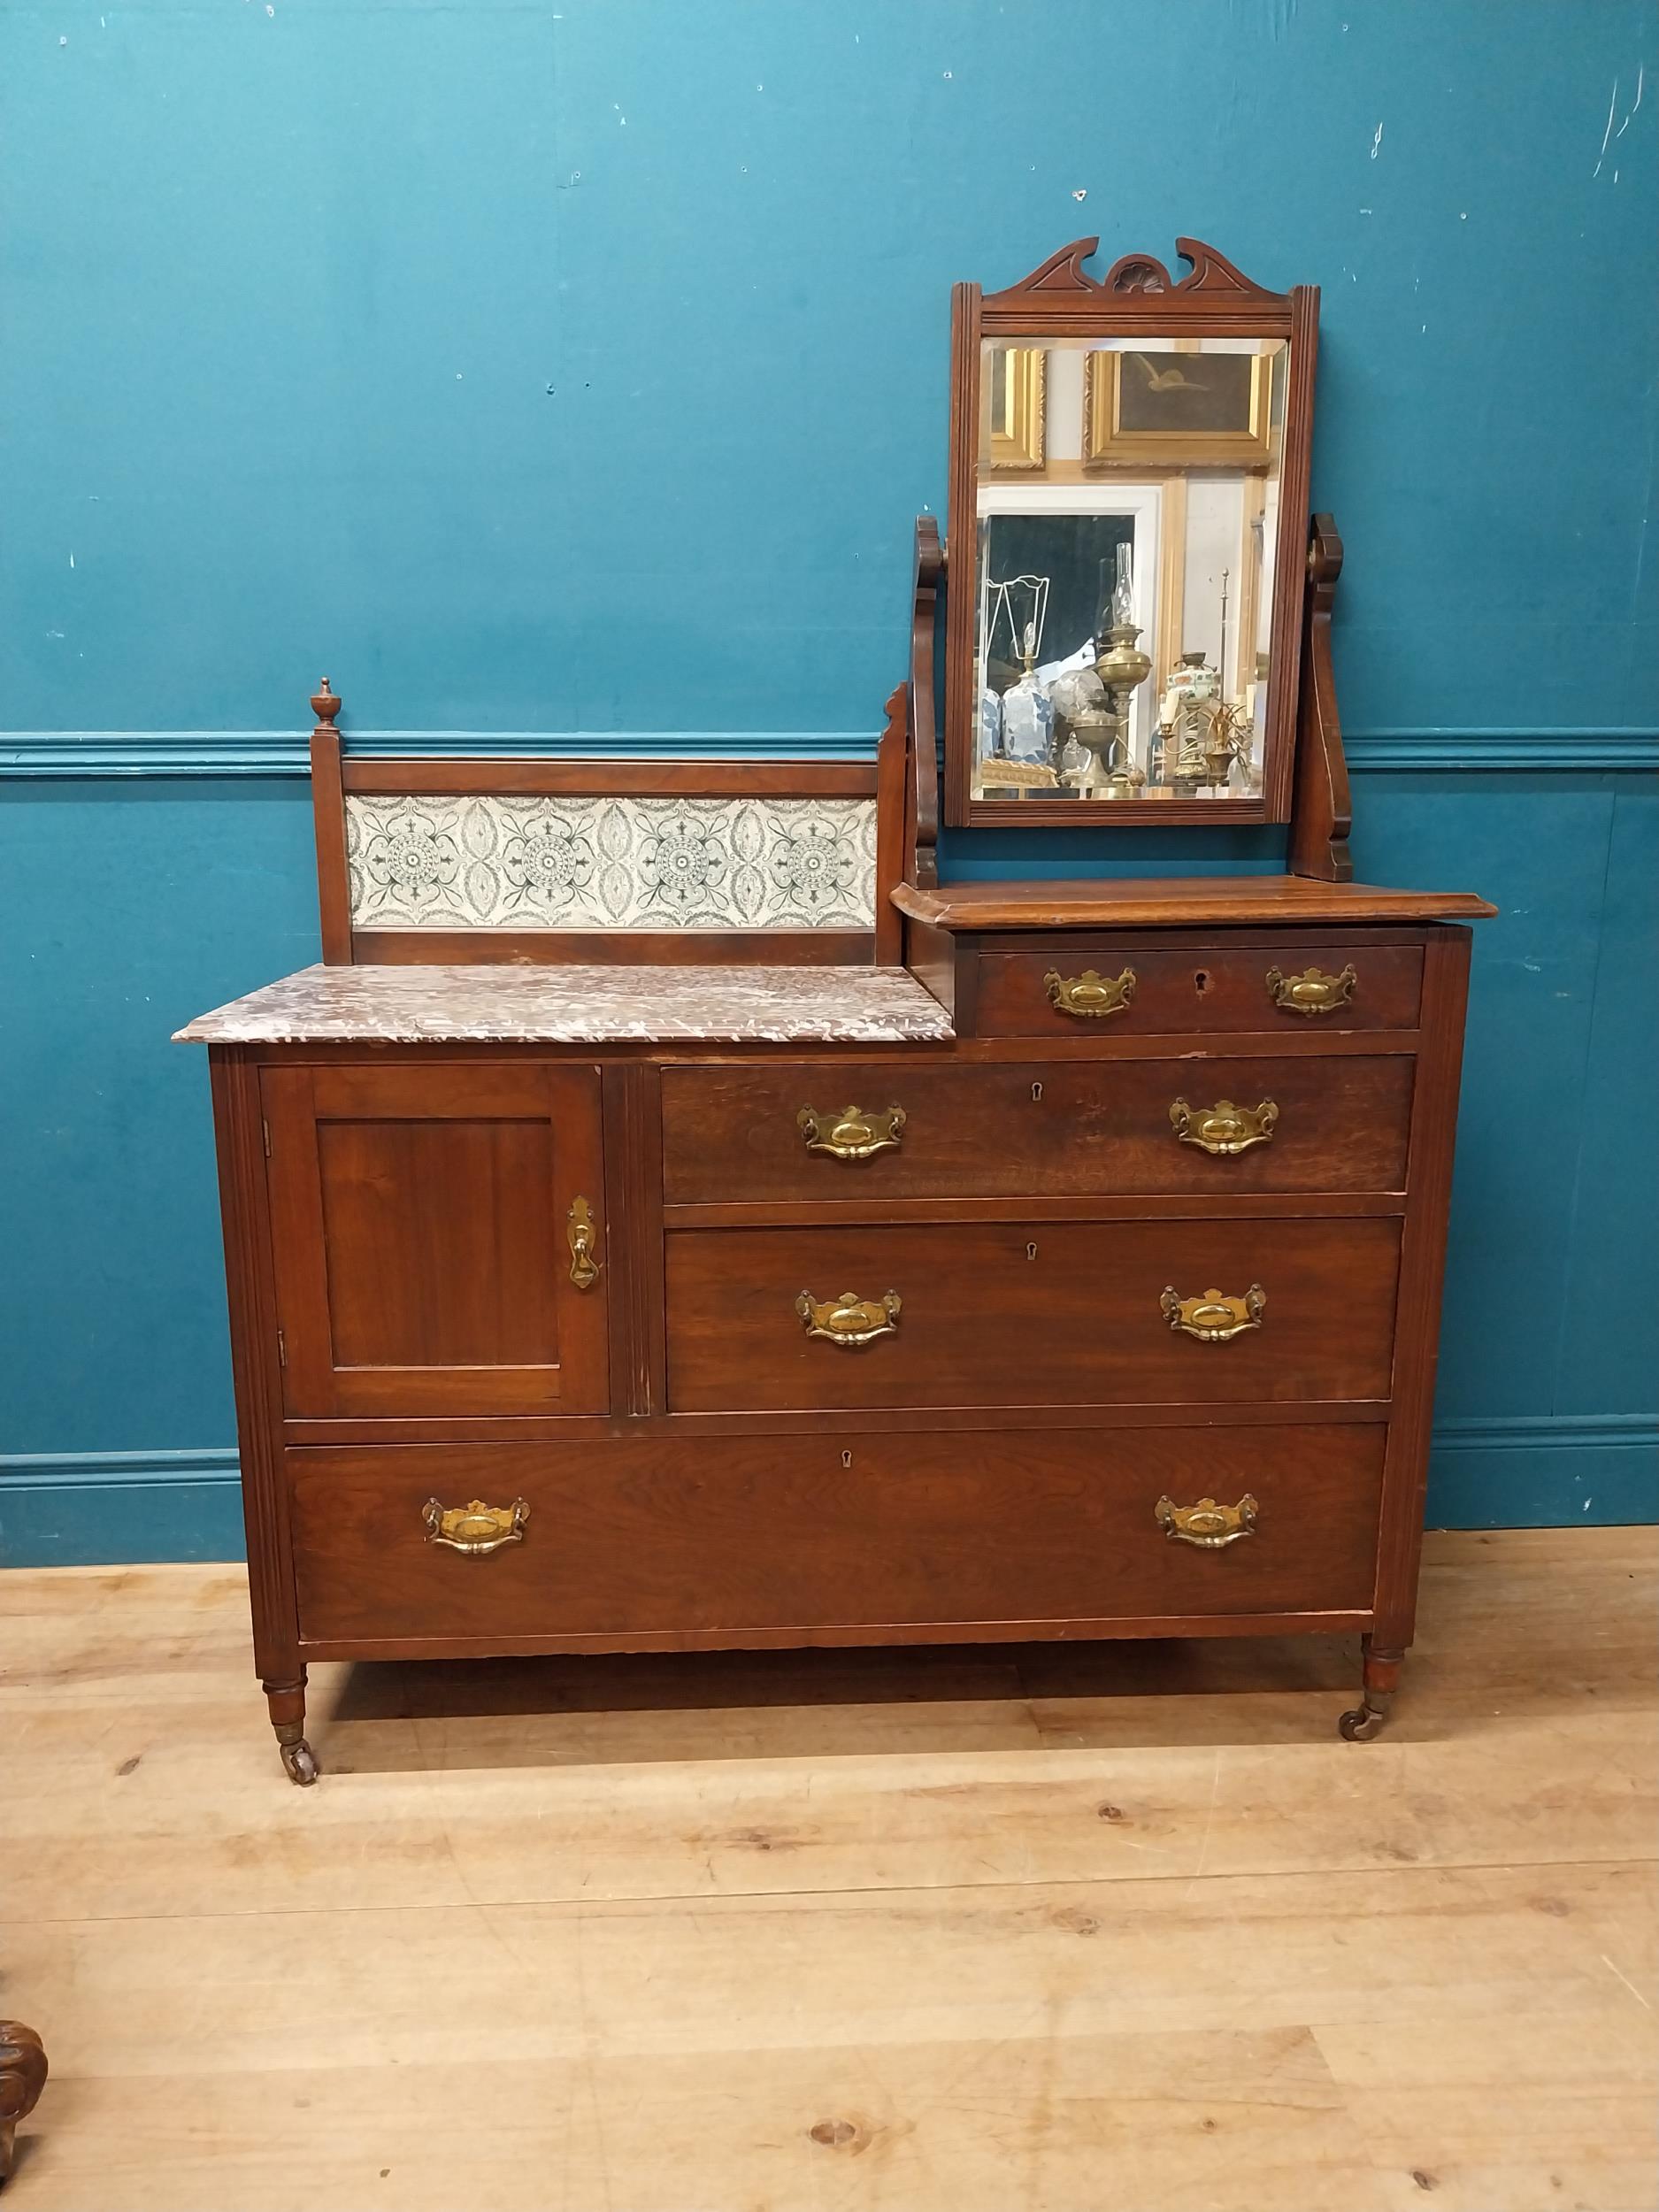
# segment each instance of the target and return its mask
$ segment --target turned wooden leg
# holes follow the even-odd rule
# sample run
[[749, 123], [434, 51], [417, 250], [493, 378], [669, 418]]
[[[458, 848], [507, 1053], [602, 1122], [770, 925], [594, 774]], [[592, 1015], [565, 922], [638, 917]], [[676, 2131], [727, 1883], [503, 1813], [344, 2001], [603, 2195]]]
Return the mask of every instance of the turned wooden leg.
[[303, 1669], [297, 1681], [287, 1683], [265, 1682], [263, 1686], [267, 1698], [271, 1719], [285, 1770], [292, 1783], [303, 1786], [315, 1783], [320, 1769], [304, 1733], [305, 1677]]
[[1363, 1704], [1341, 1715], [1339, 1723], [1340, 1734], [1349, 1740], [1370, 1740], [1380, 1732], [1390, 1708], [1405, 1656], [1402, 1649], [1384, 1650], [1374, 1647], [1371, 1635], [1362, 1637], [1363, 1665]]
[[35, 2107], [48, 2076], [48, 2063], [40, 2036], [32, 2029], [17, 2023], [0, 2021], [0, 2186], [4, 2185], [12, 2169], [16, 2127]]

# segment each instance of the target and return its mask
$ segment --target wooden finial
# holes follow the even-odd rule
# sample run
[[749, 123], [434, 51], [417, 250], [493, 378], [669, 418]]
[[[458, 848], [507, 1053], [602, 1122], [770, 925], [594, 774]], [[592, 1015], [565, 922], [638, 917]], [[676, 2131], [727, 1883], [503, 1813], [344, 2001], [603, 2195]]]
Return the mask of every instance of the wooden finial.
[[310, 703], [318, 718], [317, 728], [319, 732], [331, 731], [341, 708], [342, 701], [332, 693], [328, 678], [325, 676], [321, 680], [319, 690], [311, 696]]

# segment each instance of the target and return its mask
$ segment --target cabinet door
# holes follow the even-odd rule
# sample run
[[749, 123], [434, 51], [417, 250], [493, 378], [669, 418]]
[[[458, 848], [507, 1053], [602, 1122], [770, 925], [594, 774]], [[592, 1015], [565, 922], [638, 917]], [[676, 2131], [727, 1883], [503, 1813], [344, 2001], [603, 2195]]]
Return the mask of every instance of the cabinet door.
[[[595, 1068], [479, 1065], [280, 1067], [264, 1073], [274, 1258], [287, 1411], [294, 1417], [483, 1416], [604, 1411], [609, 1403], [599, 1073]], [[597, 1274], [572, 1259], [572, 1209], [589, 1212]]]

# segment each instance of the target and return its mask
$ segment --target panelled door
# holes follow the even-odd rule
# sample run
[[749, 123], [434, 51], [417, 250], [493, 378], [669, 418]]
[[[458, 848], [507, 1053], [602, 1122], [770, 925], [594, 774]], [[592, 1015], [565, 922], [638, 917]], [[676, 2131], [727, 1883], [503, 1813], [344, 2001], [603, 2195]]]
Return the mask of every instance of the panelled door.
[[262, 1080], [286, 1410], [293, 1417], [477, 1417], [604, 1411], [609, 1404], [600, 1075], [595, 1067], [471, 1064], [267, 1068]]

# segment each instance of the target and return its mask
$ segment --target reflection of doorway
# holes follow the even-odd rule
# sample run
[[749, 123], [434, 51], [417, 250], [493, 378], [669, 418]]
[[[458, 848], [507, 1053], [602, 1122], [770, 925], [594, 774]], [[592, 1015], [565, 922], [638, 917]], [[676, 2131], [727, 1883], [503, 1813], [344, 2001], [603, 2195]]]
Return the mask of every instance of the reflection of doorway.
[[[1110, 601], [1118, 545], [1135, 546], [1135, 520], [1131, 515], [1026, 514], [996, 515], [987, 519], [985, 587], [1021, 575], [1041, 575], [1050, 580], [1046, 622], [1038, 656], [1043, 664], [1069, 658], [1097, 634], [1102, 604]], [[991, 688], [1000, 693], [1019, 674], [1019, 662], [1010, 657], [1014, 645], [1002, 628], [989, 644], [985, 674]]]
[[[1102, 483], [980, 485], [979, 498], [975, 624], [975, 697], [983, 687], [1001, 693], [1019, 672], [1018, 651], [999, 626], [994, 657], [987, 656], [988, 581], [1037, 575], [1048, 580], [1048, 603], [1037, 664], [1051, 667], [1074, 655], [1097, 631], [1104, 562], [1109, 593], [1120, 544], [1131, 547], [1133, 618], [1156, 676], [1170, 664], [1173, 650], [1166, 633], [1165, 580], [1160, 565], [1164, 532], [1163, 507], [1170, 488], [1148, 482]], [[1130, 695], [1128, 738], [1131, 757], [1145, 768], [1158, 693], [1145, 681]]]

